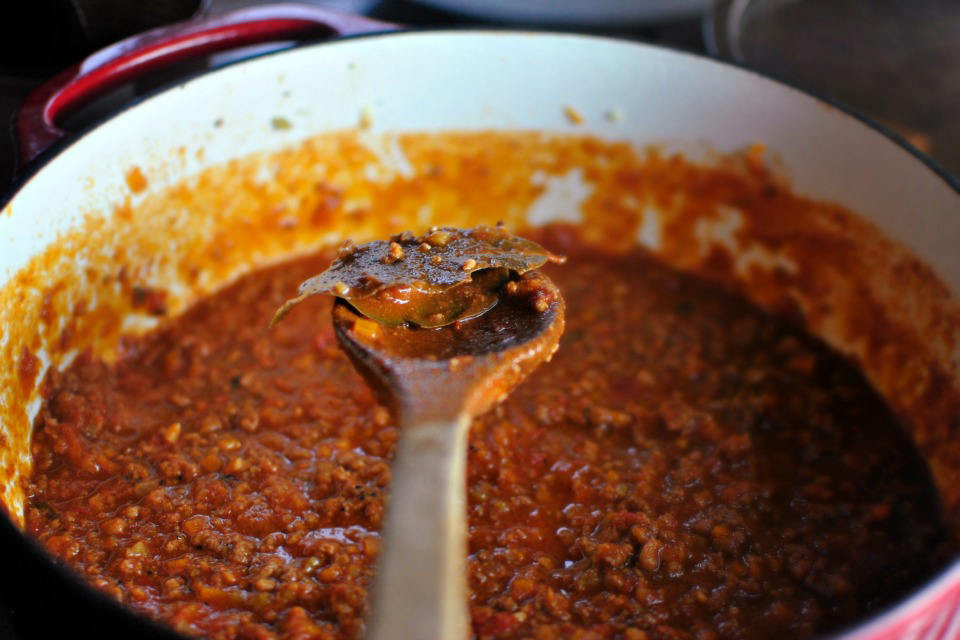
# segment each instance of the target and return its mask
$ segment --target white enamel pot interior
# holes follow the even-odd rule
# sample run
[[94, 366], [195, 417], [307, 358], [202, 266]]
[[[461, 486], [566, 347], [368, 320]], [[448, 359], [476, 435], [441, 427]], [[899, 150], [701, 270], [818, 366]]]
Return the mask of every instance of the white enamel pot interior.
[[[894, 141], [841, 110], [755, 74], [703, 58], [633, 43], [584, 36], [513, 32], [426, 32], [369, 36], [304, 47], [243, 62], [201, 76], [134, 105], [47, 156], [12, 192], [0, 214], [0, 288], [10, 281], [28, 261], [90, 215], [108, 216], [130, 194], [123, 175], [134, 164], [149, 176], [149, 192], [161, 190], [188, 175], [253, 153], [279, 149], [325, 131], [354, 128], [363, 113], [372, 121], [373, 131], [524, 130], [590, 134], [630, 142], [640, 148], [653, 144], [693, 154], [735, 152], [760, 141], [775, 157], [797, 193], [838, 203], [860, 214], [927, 263], [955, 297], [960, 289], [960, 199], [956, 185]], [[849, 634], [856, 638], [882, 638], [906, 621], [917, 629], [949, 630], [956, 616], [960, 570], [956, 564], [898, 606]], [[8, 447], [0, 457], [8, 472], [28, 452]], [[3, 429], [12, 429], [12, 419], [0, 412]], [[33, 416], [39, 404], [35, 397], [26, 405]], [[8, 489], [6, 500], [16, 514], [15, 500]], [[270, 126], [280, 116], [291, 126]], [[0, 326], [0, 345], [10, 338]], [[569, 106], [583, 117], [570, 118]]]

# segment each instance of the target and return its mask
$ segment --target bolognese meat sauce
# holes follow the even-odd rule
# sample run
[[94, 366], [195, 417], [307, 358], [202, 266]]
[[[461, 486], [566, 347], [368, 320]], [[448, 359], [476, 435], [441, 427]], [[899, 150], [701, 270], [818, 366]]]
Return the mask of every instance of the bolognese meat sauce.
[[[473, 632], [477, 638], [741, 638], [804, 637], [839, 628], [891, 602], [942, 565], [945, 536], [929, 472], [894, 417], [853, 366], [806, 334], [709, 285], [667, 269], [640, 252], [614, 255], [583, 245], [572, 231], [558, 226], [536, 237], [546, 248], [568, 256], [567, 264], [544, 267], [567, 301], [567, 329], [558, 352], [505, 401], [472, 425], [468, 453], [469, 575]], [[271, 332], [265, 326], [291, 289], [330, 262], [329, 252], [248, 275], [145, 338], [131, 340], [115, 365], [81, 355], [67, 370], [49, 375], [33, 441], [35, 469], [29, 485], [28, 529], [56, 556], [97, 587], [183, 633], [210, 638], [354, 638], [361, 637], [397, 430], [335, 343], [329, 319], [331, 298], [307, 299]]]

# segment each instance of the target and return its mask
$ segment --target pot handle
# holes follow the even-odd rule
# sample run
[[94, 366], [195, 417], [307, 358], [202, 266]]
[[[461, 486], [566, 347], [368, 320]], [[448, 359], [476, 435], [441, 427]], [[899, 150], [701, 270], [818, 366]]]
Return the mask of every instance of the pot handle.
[[184, 60], [235, 48], [275, 41], [347, 35], [396, 30], [399, 26], [361, 16], [342, 13], [313, 5], [289, 3], [254, 6], [161, 27], [136, 35], [104, 48], [50, 79], [28, 95], [14, 117], [19, 144], [21, 164], [26, 164], [67, 133], [56, 125], [57, 120], [75, 111], [97, 97], [129, 81]]

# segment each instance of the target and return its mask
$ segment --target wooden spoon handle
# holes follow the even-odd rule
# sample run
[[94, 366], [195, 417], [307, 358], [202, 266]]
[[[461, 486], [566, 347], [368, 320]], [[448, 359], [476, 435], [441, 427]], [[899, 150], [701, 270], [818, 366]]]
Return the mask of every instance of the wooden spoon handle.
[[372, 619], [368, 635], [373, 640], [465, 640], [469, 633], [469, 618], [467, 613], [465, 476], [466, 440], [469, 424], [469, 416], [462, 414], [452, 421], [438, 421], [415, 424], [402, 424], [394, 462], [381, 554], [373, 590]]

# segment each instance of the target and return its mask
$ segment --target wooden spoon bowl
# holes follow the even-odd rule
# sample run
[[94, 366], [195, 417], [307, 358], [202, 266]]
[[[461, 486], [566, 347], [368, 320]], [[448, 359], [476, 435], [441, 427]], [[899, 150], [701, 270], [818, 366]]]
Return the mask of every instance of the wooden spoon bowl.
[[466, 437], [471, 420], [504, 399], [534, 368], [554, 354], [564, 327], [564, 303], [553, 283], [539, 272], [529, 272], [508, 286], [497, 305], [479, 318], [435, 329], [380, 326], [357, 313], [349, 304], [339, 299], [332, 310], [337, 339], [360, 372], [394, 413], [400, 433], [394, 460], [382, 551], [374, 587], [368, 637], [378, 640], [460, 640], [469, 636], [469, 617], [467, 612], [465, 479]]

